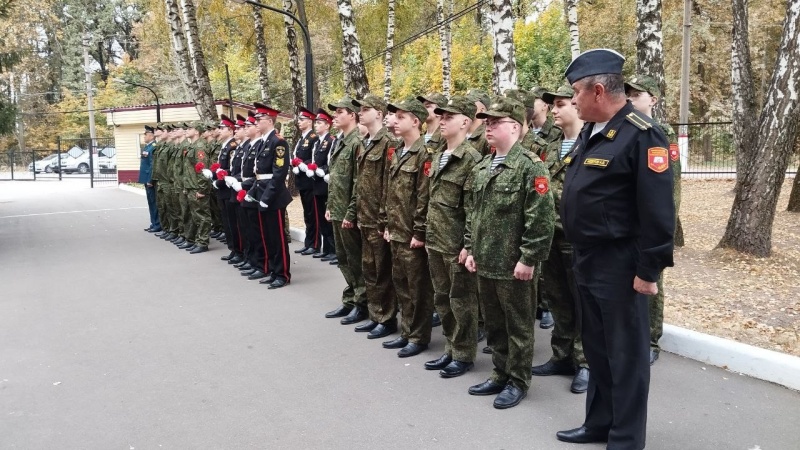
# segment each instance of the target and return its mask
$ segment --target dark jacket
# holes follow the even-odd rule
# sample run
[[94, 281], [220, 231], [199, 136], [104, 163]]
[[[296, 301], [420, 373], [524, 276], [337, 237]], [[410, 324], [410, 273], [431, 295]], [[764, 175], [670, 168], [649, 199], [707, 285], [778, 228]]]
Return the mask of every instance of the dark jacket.
[[140, 165], [138, 183], [151, 183], [153, 167], [155, 142], [151, 141], [140, 151]]

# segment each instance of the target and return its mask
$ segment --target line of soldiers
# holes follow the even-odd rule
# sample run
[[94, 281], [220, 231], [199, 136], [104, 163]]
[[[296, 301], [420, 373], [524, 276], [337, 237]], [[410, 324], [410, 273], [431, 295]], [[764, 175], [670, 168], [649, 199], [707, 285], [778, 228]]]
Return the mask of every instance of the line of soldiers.
[[[584, 355], [576, 313], [578, 306], [571, 248], [557, 212], [570, 152], [584, 125], [571, 101], [574, 92], [568, 84], [555, 90], [510, 91], [493, 98], [478, 89], [449, 99], [437, 92], [388, 104], [374, 94], [356, 99], [346, 97], [315, 112], [302, 108], [296, 119], [301, 137], [291, 147], [274, 129], [278, 111], [257, 102], [248, 117], [222, 118], [220, 125], [191, 124], [156, 126], [153, 173], [162, 231], [156, 235], [196, 254], [208, 250], [208, 234], [214, 225], [231, 252], [222, 259], [273, 289], [287, 285], [291, 279], [284, 209], [292, 199], [285, 185], [291, 169], [303, 207], [306, 236], [302, 247], [294, 252], [337, 264], [347, 284], [338, 307], [326, 314], [372, 339], [383, 338], [400, 331], [398, 337], [382, 343], [383, 348], [398, 349], [398, 357], [412, 357], [427, 349], [437, 315], [447, 342], [442, 356], [423, 365], [446, 378], [457, 377], [472, 369], [484, 328], [494, 367], [488, 381], [468, 388], [471, 395], [496, 395], [495, 408], [515, 407], [525, 396], [533, 376], [571, 375], [571, 392], [586, 393], [590, 369]], [[555, 320], [551, 340], [553, 355], [547, 363], [532, 368], [534, 331], [538, 303], [546, 313], [540, 320]], [[660, 95], [655, 81], [640, 75], [625, 85], [643, 121]], [[651, 363], [657, 358], [663, 307], [663, 287], [651, 302]], [[669, 158], [676, 177], [676, 209], [679, 196], [679, 156], [672, 132]]]

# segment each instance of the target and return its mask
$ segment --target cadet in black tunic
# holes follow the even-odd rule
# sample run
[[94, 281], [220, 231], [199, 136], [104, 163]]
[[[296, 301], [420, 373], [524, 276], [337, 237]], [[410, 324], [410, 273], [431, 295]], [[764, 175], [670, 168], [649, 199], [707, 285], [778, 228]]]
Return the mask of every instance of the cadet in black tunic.
[[626, 100], [621, 72], [625, 58], [616, 52], [602, 49], [584, 52], [569, 65], [565, 75], [576, 92], [572, 101], [585, 125], [569, 155], [564, 160], [568, 165], [560, 209], [565, 235], [574, 248], [574, 270], [581, 306], [582, 336], [586, 358], [591, 368], [587, 397], [585, 421], [581, 427], [557, 433], [558, 440], [575, 443], [608, 442], [608, 449], [644, 449], [650, 374], [648, 295], [655, 294], [659, 274], [665, 267], [673, 265], [674, 206], [672, 199], [672, 175], [669, 163], [668, 142], [662, 131], [651, 119], [636, 111]]

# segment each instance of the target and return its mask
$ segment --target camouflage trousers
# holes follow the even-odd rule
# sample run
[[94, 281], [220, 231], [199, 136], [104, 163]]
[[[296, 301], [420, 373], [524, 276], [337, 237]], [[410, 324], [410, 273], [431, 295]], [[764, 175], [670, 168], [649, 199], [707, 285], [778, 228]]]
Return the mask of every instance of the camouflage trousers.
[[183, 222], [181, 213], [180, 196], [180, 191], [174, 187], [170, 187], [167, 193], [165, 206], [167, 210], [167, 215], [169, 216], [170, 232], [174, 233], [177, 235], [183, 236], [184, 231], [183, 228]]
[[549, 306], [555, 323], [551, 336], [551, 345], [553, 352], [552, 361], [571, 361], [574, 366], [588, 368], [588, 364], [584, 355], [580, 329], [578, 321], [578, 310], [580, 306], [578, 302], [577, 286], [572, 268], [572, 261], [573, 255], [572, 246], [565, 240], [556, 236], [553, 241], [548, 258], [542, 265], [542, 275], [540, 283], [541, 297], [549, 300]]
[[341, 221], [332, 221], [335, 242], [336, 244], [336, 253], [339, 265], [338, 266], [347, 284], [342, 295], [342, 301], [344, 305], [367, 307], [367, 299], [364, 280], [362, 270], [362, 243], [360, 231], [357, 228], [343, 229]]
[[536, 304], [536, 281], [528, 281], [491, 279], [478, 275], [478, 289], [480, 301], [483, 306], [484, 317], [487, 336], [487, 343], [493, 351], [492, 356], [494, 367], [489, 379], [500, 384], [505, 384], [509, 381], [522, 390], [528, 391], [531, 381], [531, 371], [534, 349], [534, 327]]
[[210, 203], [207, 195], [201, 198], [196, 198], [196, 191], [189, 191], [187, 196], [190, 213], [193, 235], [194, 239], [189, 240], [201, 246], [207, 246], [209, 242], [209, 234], [212, 224]]
[[425, 345], [430, 342], [432, 326], [433, 298], [433, 289], [431, 281], [426, 250], [422, 248], [411, 249], [409, 242], [403, 242], [391, 241], [392, 263], [392, 277], [402, 318], [400, 330], [402, 337], [414, 343]]
[[474, 362], [476, 355], [476, 345], [478, 322], [478, 300], [476, 294], [475, 275], [468, 272], [464, 266], [458, 263], [458, 254], [448, 254], [428, 249], [428, 260], [433, 289], [434, 308], [439, 315], [441, 320], [443, 333], [446, 339], [445, 352], [456, 360], [466, 362]]
[[657, 283], [658, 293], [648, 298], [649, 306], [650, 336], [650, 348], [657, 352], [661, 350], [658, 343], [663, 333], [664, 292], [663, 275], [663, 271], [659, 276]]
[[397, 298], [392, 280], [392, 260], [390, 244], [386, 242], [377, 228], [361, 226], [360, 230], [362, 239], [362, 269], [366, 292], [367, 304], [370, 320], [380, 323], [385, 323], [396, 318], [398, 308]]
[[181, 224], [180, 226], [181, 234], [184, 238], [191, 241], [191, 237], [193, 237], [192, 232], [190, 211], [188, 203], [188, 197], [185, 190], [181, 189], [175, 191], [175, 197], [177, 197], [177, 202], [178, 208], [176, 213], [177, 217]]
[[167, 206], [167, 197], [169, 196], [167, 183], [157, 182], [156, 185], [156, 206], [161, 224], [163, 230], [169, 231], [171, 228], [171, 218], [168, 213]]

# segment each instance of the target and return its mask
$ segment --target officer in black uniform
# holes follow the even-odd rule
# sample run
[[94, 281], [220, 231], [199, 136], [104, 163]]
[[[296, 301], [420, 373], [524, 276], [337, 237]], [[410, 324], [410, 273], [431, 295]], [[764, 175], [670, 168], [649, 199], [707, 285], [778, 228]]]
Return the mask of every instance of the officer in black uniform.
[[225, 182], [224, 177], [230, 173], [231, 162], [236, 152], [237, 146], [237, 142], [234, 138], [235, 122], [223, 114], [219, 126], [219, 135], [224, 137], [217, 159], [216, 163], [218, 167], [212, 176], [211, 182], [214, 189], [226, 239], [226, 245], [230, 251], [229, 255], [220, 258], [224, 261], [229, 261], [237, 256], [238, 233], [235, 220], [232, 222], [228, 214], [228, 201], [230, 197], [230, 189]]
[[673, 265], [674, 205], [672, 199], [672, 175], [669, 163], [668, 142], [660, 127], [645, 115], [636, 111], [626, 99], [622, 71], [624, 57], [612, 50], [596, 49], [582, 53], [568, 66], [565, 75], [575, 92], [572, 100], [585, 124], [573, 148], [564, 161], [568, 165], [560, 209], [565, 236], [574, 248], [574, 271], [580, 302], [582, 336], [586, 358], [591, 368], [587, 396], [585, 421], [581, 427], [556, 433], [559, 440], [573, 443], [608, 442], [607, 449], [644, 449], [650, 374], [649, 355], [649, 313], [648, 296], [656, 293], [659, 274], [666, 267]]
[[314, 113], [305, 108], [301, 108], [297, 118], [298, 127], [301, 131], [302, 135], [294, 147], [292, 162], [292, 170], [295, 175], [295, 185], [299, 192], [302, 204], [305, 227], [305, 235], [304, 246], [294, 252], [303, 255], [312, 255], [320, 250], [320, 240], [318, 214], [314, 197], [314, 170], [309, 171], [308, 165], [312, 163], [313, 152], [318, 140], [317, 134], [313, 131], [313, 123], [316, 117]]
[[320, 225], [319, 230], [322, 241], [320, 251], [314, 254], [312, 258], [320, 258], [324, 261], [328, 261], [336, 257], [332, 225], [324, 218], [327, 207], [329, 173], [328, 164], [328, 156], [335, 145], [336, 139], [329, 131], [332, 123], [332, 118], [324, 109], [318, 109], [315, 121], [315, 130], [318, 137], [317, 144], [314, 149], [312, 162], [315, 166], [314, 186], [313, 190], [316, 202], [317, 220]]
[[236, 115], [236, 130], [235, 134], [238, 145], [234, 154], [231, 158], [229, 174], [224, 180], [229, 189], [229, 196], [226, 203], [227, 207], [227, 213], [232, 224], [235, 223], [236, 233], [236, 239], [234, 239], [238, 254], [227, 262], [238, 267], [248, 263], [251, 249], [245, 233], [244, 214], [237, 198], [237, 192], [233, 187], [233, 183], [241, 183], [242, 162], [245, 154], [249, 152], [250, 142], [245, 126], [247, 122], [246, 118], [240, 115]]
[[256, 126], [256, 112], [249, 116], [246, 131], [251, 139], [250, 145], [247, 152], [243, 155], [242, 162], [241, 183], [235, 186], [235, 190], [238, 186], [237, 196], [243, 215], [243, 230], [250, 247], [250, 256], [247, 264], [240, 267], [241, 275], [253, 280], [265, 277], [267, 269], [266, 258], [266, 245], [262, 242], [259, 224], [259, 207], [258, 202], [252, 195], [249, 201], [245, 200], [246, 194], [256, 185], [255, 168], [255, 159], [264, 144], [263, 140]]
[[289, 284], [291, 278], [290, 271], [290, 260], [285, 230], [284, 216], [285, 210], [292, 198], [285, 184], [290, 164], [289, 144], [278, 133], [274, 127], [279, 111], [259, 103], [255, 103], [259, 131], [263, 133], [259, 150], [255, 160], [255, 172], [256, 182], [249, 191], [246, 200], [255, 199], [259, 207], [259, 223], [261, 240], [266, 247], [266, 259], [267, 269], [263, 272], [268, 276], [259, 282], [268, 285], [269, 289], [281, 288]]

